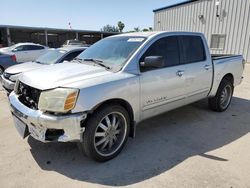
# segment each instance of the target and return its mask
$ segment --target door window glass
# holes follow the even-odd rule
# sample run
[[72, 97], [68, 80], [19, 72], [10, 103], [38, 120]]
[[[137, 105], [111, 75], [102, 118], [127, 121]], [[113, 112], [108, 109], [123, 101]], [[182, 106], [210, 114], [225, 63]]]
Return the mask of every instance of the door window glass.
[[[179, 49], [178, 40], [176, 36], [171, 36], [163, 38], [162, 38], [158, 40], [149, 47], [142, 57], [141, 56], [140, 62], [143, 62], [145, 58], [145, 57], [152, 56], [162, 56], [164, 59], [165, 67], [179, 65], [180, 61], [179, 54]], [[146, 71], [154, 69], [156, 69], [157, 68], [141, 67], [141, 71]]]
[[43, 46], [31, 45], [25, 45], [25, 50], [29, 51], [32, 50], [41, 50], [45, 48]]
[[199, 62], [206, 60], [206, 55], [204, 45], [201, 37], [197, 36], [179, 36], [180, 45], [181, 53], [181, 63], [184, 64], [190, 63]]

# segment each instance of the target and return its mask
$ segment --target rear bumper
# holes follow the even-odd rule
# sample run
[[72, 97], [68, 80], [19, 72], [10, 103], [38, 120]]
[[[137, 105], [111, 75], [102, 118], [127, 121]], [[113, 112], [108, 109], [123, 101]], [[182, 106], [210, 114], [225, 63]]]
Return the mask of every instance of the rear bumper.
[[3, 87], [7, 92], [8, 93], [9, 93], [14, 90], [15, 84], [16, 83], [9, 80], [6, 79], [6, 77], [5, 79], [3, 75], [0, 76], [0, 81]]
[[80, 113], [65, 115], [54, 115], [46, 114], [38, 110], [33, 110], [29, 108], [24, 105], [18, 100], [18, 96], [13, 92], [9, 95], [10, 107], [14, 121], [17, 117], [21, 121], [26, 125], [31, 136], [38, 140], [42, 142], [65, 142], [80, 141], [82, 137], [82, 133], [84, 132], [85, 128], [81, 126], [85, 118], [86, 120], [87, 114], [85, 113]]

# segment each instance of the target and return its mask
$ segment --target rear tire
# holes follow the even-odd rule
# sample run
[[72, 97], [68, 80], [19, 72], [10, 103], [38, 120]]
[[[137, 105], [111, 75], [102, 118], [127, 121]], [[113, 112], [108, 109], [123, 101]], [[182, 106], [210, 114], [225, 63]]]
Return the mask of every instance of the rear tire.
[[103, 106], [99, 109], [87, 120], [86, 125], [85, 131], [83, 137], [83, 142], [81, 143], [82, 151], [89, 157], [99, 162], [103, 162], [112, 159], [118, 155], [122, 150], [128, 138], [130, 125], [129, 124], [130, 121], [128, 112], [122, 106], [115, 104], [111, 104]]
[[208, 99], [208, 103], [211, 110], [218, 112], [222, 112], [226, 110], [229, 106], [230, 105], [234, 90], [233, 84], [231, 80], [226, 78], [224, 78], [221, 82], [217, 92], [216, 94], [217, 95], [213, 97]]

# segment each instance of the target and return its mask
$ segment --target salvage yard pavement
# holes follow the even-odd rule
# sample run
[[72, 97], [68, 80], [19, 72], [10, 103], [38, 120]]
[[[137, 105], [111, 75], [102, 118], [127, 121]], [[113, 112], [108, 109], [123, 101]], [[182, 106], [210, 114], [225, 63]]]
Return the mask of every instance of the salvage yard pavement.
[[116, 158], [105, 163], [97, 163], [81, 155], [74, 143], [50, 143], [44, 144], [29, 137], [23, 140], [19, 136], [14, 127], [10, 112], [8, 106], [8, 101], [4, 92], [0, 87], [0, 187], [77, 187], [111, 187], [118, 186], [151, 187], [250, 187], [250, 132], [250, 65], [246, 65], [245, 78], [243, 82], [239, 87], [235, 88], [235, 93], [231, 105], [227, 111], [223, 113], [218, 113], [210, 111], [207, 107], [206, 100], [184, 107], [175, 110], [142, 122], [137, 128], [137, 134], [135, 139], [129, 139], [128, 143], [120, 155]]

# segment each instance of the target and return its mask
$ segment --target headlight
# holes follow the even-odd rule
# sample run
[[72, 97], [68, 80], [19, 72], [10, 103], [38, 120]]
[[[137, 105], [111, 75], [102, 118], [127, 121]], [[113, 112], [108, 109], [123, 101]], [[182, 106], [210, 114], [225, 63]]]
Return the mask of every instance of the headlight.
[[56, 112], [60, 112], [64, 113], [69, 111], [73, 109], [75, 106], [76, 101], [78, 96], [79, 91], [78, 89], [64, 88], [58, 88], [51, 90], [42, 92], [40, 96], [38, 106], [39, 110], [44, 111]]
[[21, 74], [22, 73], [17, 73], [19, 74], [10, 75], [9, 79], [14, 82], [16, 82], [19, 77]]

